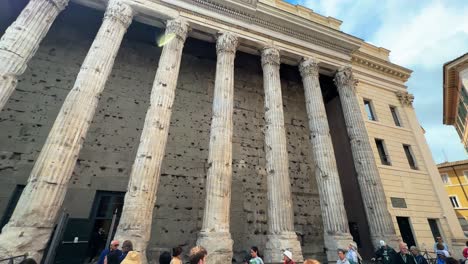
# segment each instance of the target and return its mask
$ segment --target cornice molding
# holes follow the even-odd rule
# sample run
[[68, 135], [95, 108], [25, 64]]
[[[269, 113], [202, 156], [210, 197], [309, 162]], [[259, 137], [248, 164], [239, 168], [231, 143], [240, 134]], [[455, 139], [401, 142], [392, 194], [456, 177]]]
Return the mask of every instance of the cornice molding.
[[407, 81], [411, 75], [412, 71], [408, 69], [392, 63], [372, 56], [366, 54], [358, 51], [352, 55], [352, 64], [360, 66], [369, 69], [380, 74], [383, 74], [399, 80], [403, 82]]
[[443, 69], [443, 124], [450, 125], [454, 125], [456, 120], [459, 97], [460, 81], [459, 75], [462, 70], [468, 66], [468, 53], [467, 53], [451, 61], [444, 64]]
[[[362, 40], [339, 31], [331, 29], [312, 21], [310, 23], [316, 24], [316, 29], [323, 27], [323, 32], [316, 30], [312, 30], [297, 23], [293, 23], [285, 19], [269, 15], [267, 16], [260, 12], [253, 12], [249, 10], [226, 5], [214, 0], [180, 0], [180, 1], [232, 18], [242, 21], [246, 23], [262, 27], [304, 41], [342, 53], [349, 55], [355, 51], [360, 47]], [[182, 8], [171, 2], [166, 0], [161, 1], [180, 9]], [[191, 14], [200, 15], [192, 10], [183, 9], [183, 11]], [[214, 17], [208, 17], [212, 20]], [[219, 17], [214, 19], [219, 20]]]

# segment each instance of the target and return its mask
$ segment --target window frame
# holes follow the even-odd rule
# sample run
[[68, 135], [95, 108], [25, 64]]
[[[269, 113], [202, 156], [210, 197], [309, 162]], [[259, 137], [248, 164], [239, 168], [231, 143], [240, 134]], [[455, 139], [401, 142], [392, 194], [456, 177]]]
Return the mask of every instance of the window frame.
[[403, 127], [402, 122], [400, 117], [399, 112], [397, 107], [392, 105], [389, 105], [389, 108], [394, 122], [395, 126], [399, 127]]
[[372, 100], [365, 98], [363, 98], [364, 108], [366, 115], [368, 119], [368, 120], [373, 121], [378, 121], [378, 120], [374, 106]]
[[[440, 173], [441, 177], [443, 183], [447, 185], [451, 185], [452, 184], [449, 176], [448, 173]], [[444, 179], [444, 175], [445, 176], [447, 180], [445, 183]]]
[[[384, 140], [379, 138], [375, 138], [375, 142], [378, 154], [379, 154], [380, 160], [382, 165], [391, 166], [392, 164], [389, 153]], [[378, 142], [381, 142], [382, 148], [383, 153], [382, 153], [381, 153]], [[382, 155], [383, 154], [383, 157]]]
[[[453, 208], [457, 209], [461, 208], [459, 200], [457, 195], [449, 195], [449, 199], [453, 207]], [[454, 202], [455, 200], [455, 202], [457, 206], [455, 206]], [[452, 199], [453, 197], [453, 201]]]
[[[418, 164], [417, 163], [416, 158], [412, 149], [411, 145], [407, 144], [403, 144], [403, 147], [405, 155], [407, 158], [408, 164], [411, 169], [415, 170], [419, 170]], [[411, 158], [413, 165], [411, 163], [409, 158]], [[408, 152], [406, 151], [408, 148]]]

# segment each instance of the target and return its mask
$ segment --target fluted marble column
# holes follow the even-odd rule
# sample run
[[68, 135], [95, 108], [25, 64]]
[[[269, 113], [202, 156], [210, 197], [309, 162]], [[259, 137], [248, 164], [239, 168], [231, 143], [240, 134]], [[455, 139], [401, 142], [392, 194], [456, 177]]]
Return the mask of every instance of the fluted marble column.
[[173, 105], [184, 43], [188, 33], [188, 23], [181, 19], [168, 21], [165, 33], [167, 35], [176, 35], [163, 48], [152, 89], [150, 100], [150, 105], [147, 111], [138, 149], [131, 173], [120, 222], [118, 226], [115, 238], [123, 241], [128, 239], [133, 242], [134, 249], [142, 253], [142, 262], [147, 264], [146, 253], [146, 248], [150, 238], [152, 222], [157, 190], [159, 184], [161, 165], [164, 156]]
[[24, 191], [8, 224], [4, 227], [0, 236], [0, 258], [27, 253], [38, 261], [42, 258], [43, 251], [53, 230], [54, 225], [65, 196], [69, 180], [72, 174], [78, 155], [95, 112], [102, 91], [113, 66], [115, 58], [126, 30], [132, 20], [133, 13], [130, 7], [119, 0], [110, 0], [102, 24], [82, 65], [74, 86], [66, 98], [31, 173]]
[[27, 64], [34, 55], [43, 39], [57, 16], [67, 5], [70, 0], [30, 0], [16, 20], [6, 31], [0, 40], [0, 112], [17, 86], [17, 78], [26, 71]]
[[267, 47], [262, 50], [261, 56], [261, 61], [263, 70], [265, 101], [265, 144], [268, 190], [268, 224], [269, 232], [265, 252], [265, 263], [282, 263], [282, 254], [281, 250], [287, 249], [293, 252], [295, 262], [302, 261], [302, 250], [296, 234], [294, 230], [293, 211], [289, 173], [289, 164], [286, 139], [280, 77], [280, 58], [279, 51], [272, 47]]
[[353, 158], [365, 210], [369, 226], [372, 242], [376, 248], [379, 244], [379, 240], [384, 240], [390, 244], [396, 245], [397, 238], [391, 216], [388, 210], [387, 203], [379, 173], [369, 139], [360, 107], [360, 103], [356, 94], [355, 88], [357, 81], [353, 76], [351, 67], [347, 66], [340, 69], [336, 74], [334, 81], [337, 87], [343, 111], [344, 117], [351, 146]]
[[235, 55], [238, 44], [238, 40], [236, 36], [230, 33], [225, 33], [218, 37], [216, 46], [217, 54], [217, 62], [213, 102], [208, 163], [209, 167], [207, 176], [206, 189], [206, 197], [202, 230], [199, 235], [197, 244], [201, 245], [207, 249], [210, 256], [207, 260], [207, 264], [227, 263], [231, 263], [233, 255], [233, 241], [230, 234], [230, 214], [231, 194], [232, 172], [232, 144], [233, 122], [234, 78], [234, 63]]
[[315, 165], [314, 172], [318, 186], [324, 231], [324, 239], [327, 250], [327, 257], [329, 261], [336, 261], [336, 253], [338, 248], [347, 248], [348, 244], [352, 241], [352, 237], [349, 232], [348, 222], [346, 212], [344, 206], [344, 201], [331, 137], [329, 129], [328, 121], [319, 81], [319, 70], [317, 62], [313, 58], [308, 58], [301, 61], [299, 68], [302, 77], [305, 94], [306, 107], [309, 121], [310, 137], [312, 149], [312, 155]]

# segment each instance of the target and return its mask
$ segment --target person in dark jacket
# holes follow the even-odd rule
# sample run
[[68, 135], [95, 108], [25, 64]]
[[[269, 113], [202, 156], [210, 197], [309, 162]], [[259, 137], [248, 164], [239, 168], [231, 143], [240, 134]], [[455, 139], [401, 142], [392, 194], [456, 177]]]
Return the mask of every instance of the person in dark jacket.
[[162, 252], [159, 258], [159, 263], [162, 264], [170, 264], [171, 260], [172, 256], [171, 258], [171, 253], [167, 251], [163, 251], [165, 252]]
[[396, 254], [396, 251], [385, 243], [385, 241], [381, 240], [380, 241], [380, 248], [376, 251], [374, 256], [371, 261], [380, 260], [382, 261], [382, 264], [391, 264], [393, 259]]
[[399, 247], [400, 251], [395, 255], [393, 259], [392, 264], [417, 264], [415, 259], [412, 254], [409, 253], [408, 247], [406, 243], [400, 243]]
[[420, 250], [415, 246], [411, 246], [410, 249], [410, 250], [416, 261], [416, 264], [428, 264], [428, 263], [425, 257], [420, 254]]

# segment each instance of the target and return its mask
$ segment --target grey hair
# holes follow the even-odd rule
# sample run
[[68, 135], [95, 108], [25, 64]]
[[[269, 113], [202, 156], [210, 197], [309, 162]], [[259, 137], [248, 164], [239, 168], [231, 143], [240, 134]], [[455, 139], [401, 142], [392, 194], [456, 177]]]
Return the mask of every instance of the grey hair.
[[412, 246], [411, 245], [410, 250], [415, 250], [419, 252], [420, 251], [418, 247], [414, 246]]

